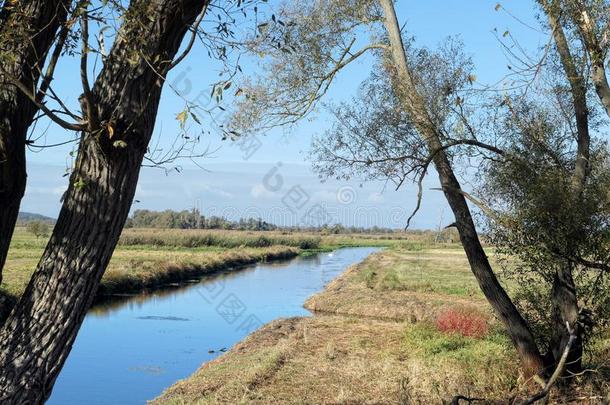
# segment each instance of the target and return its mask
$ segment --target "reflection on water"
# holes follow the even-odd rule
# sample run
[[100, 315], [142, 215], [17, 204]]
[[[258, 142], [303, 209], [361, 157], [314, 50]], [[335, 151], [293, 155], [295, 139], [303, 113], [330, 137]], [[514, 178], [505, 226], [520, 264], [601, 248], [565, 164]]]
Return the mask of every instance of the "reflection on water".
[[276, 261], [257, 265], [253, 265], [238, 267], [218, 272], [206, 276], [202, 279], [187, 280], [181, 283], [173, 283], [159, 287], [152, 291], [147, 291], [143, 293], [129, 294], [117, 294], [97, 304], [89, 310], [89, 316], [98, 316], [103, 317], [108, 313], [124, 307], [126, 305], [133, 309], [137, 309], [144, 304], [149, 304], [151, 300], [155, 300], [176, 294], [176, 290], [182, 290], [193, 284], [223, 282], [230, 280], [235, 277], [242, 277], [246, 274], [256, 271], [260, 266], [264, 266], [267, 270], [288, 268], [295, 265], [295, 262], [308, 263], [318, 266], [322, 263], [322, 257], [325, 255], [333, 255], [336, 253], [332, 252], [300, 257], [283, 261]]
[[378, 248], [346, 248], [332, 252], [297, 258], [283, 262], [265, 263], [235, 271], [222, 272], [179, 286], [175, 285], [149, 293], [130, 296], [122, 296], [91, 309], [80, 331], [72, 351], [59, 377], [48, 404], [142, 404], [158, 395], [172, 383], [191, 374], [204, 362], [215, 358], [263, 324], [280, 317], [300, 316], [309, 314], [302, 306], [304, 301], [349, 266], [362, 260]]

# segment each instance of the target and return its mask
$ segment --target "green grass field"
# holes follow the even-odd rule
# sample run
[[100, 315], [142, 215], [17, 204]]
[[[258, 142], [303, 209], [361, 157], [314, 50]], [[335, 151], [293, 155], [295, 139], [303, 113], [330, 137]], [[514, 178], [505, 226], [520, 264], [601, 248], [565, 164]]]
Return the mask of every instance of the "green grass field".
[[[323, 235], [319, 233], [262, 232], [211, 230], [126, 229], [123, 234], [103, 279], [100, 289], [102, 293], [137, 291], [167, 282], [177, 281], [229, 267], [252, 263], [257, 261], [286, 258], [299, 254], [304, 254], [333, 249], [344, 246], [388, 246], [401, 245], [418, 246], [426, 243], [431, 238], [428, 233], [405, 233], [370, 235]], [[45, 237], [36, 238], [22, 227], [18, 227], [12, 240], [7, 262], [4, 269], [1, 289], [4, 294], [14, 298], [22, 294], [35, 268], [47, 242]]]

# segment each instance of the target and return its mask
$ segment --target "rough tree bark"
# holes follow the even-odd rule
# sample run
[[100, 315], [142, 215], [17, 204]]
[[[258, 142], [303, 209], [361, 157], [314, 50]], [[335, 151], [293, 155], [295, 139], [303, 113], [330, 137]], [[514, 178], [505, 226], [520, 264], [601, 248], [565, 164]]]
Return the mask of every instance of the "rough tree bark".
[[[575, 166], [571, 182], [571, 192], [574, 206], [578, 205], [586, 185], [589, 173], [590, 141], [586, 80], [582, 72], [578, 69], [574, 60], [560, 20], [560, 3], [556, 1], [552, 2], [542, 0], [541, 3], [548, 19], [560, 59], [562, 67], [569, 82], [576, 122], [577, 138], [577, 146]], [[583, 343], [582, 329], [578, 323], [579, 310], [577, 292], [573, 276], [573, 264], [567, 261], [558, 268], [554, 277], [551, 294], [552, 305], [553, 333], [550, 340], [548, 357], [555, 364], [559, 361], [570, 338], [570, 334], [566, 327], [566, 321], [574, 331], [576, 338], [570, 350], [566, 364], [566, 373], [576, 373], [581, 371], [582, 366]], [[566, 257], [572, 257], [574, 252], [570, 252], [570, 246], [565, 246]]]
[[11, 83], [12, 79], [19, 80], [27, 89], [35, 88], [40, 77], [46, 56], [55, 39], [57, 31], [66, 21], [70, 0], [25, 0], [18, 3], [6, 2], [0, 13], [0, 51], [2, 55], [2, 70], [11, 75], [11, 81], [0, 73], [0, 256], [0, 283], [2, 279], [2, 271], [16, 222], [22, 197], [26, 186], [26, 141], [27, 131], [38, 109], [28, 98]]
[[429, 118], [424, 102], [414, 84], [409, 69], [400, 30], [392, 0], [379, 0], [385, 14], [385, 25], [389, 37], [394, 70], [393, 75], [402, 102], [428, 146], [430, 153], [434, 153], [433, 162], [437, 170], [444, 194], [455, 216], [458, 232], [472, 271], [486, 297], [505, 326], [520, 357], [524, 371], [528, 375], [535, 375], [544, 371], [544, 362], [529, 326], [495, 276], [478, 236], [471, 213], [449, 160], [442, 146], [442, 142], [436, 127]]
[[0, 331], [0, 402], [4, 404], [41, 404], [49, 397], [56, 378], [63, 365], [109, 261], [127, 217], [134, 195], [142, 161], [152, 134], [164, 78], [187, 30], [206, 4], [207, 0], [132, 0], [125, 16], [125, 21], [111, 52], [90, 93], [84, 95], [100, 126], [82, 134], [77, 160], [59, 217], [49, 243], [25, 292]]
[[591, 17], [586, 4], [580, 1], [574, 1], [573, 4], [574, 9], [572, 15], [572, 20], [579, 30], [591, 63], [591, 79], [595, 87], [596, 92], [608, 116], [610, 116], [610, 86], [606, 75], [605, 66], [605, 58], [608, 46], [610, 39], [604, 38], [605, 46], [602, 46], [602, 36], [598, 31], [596, 22]]

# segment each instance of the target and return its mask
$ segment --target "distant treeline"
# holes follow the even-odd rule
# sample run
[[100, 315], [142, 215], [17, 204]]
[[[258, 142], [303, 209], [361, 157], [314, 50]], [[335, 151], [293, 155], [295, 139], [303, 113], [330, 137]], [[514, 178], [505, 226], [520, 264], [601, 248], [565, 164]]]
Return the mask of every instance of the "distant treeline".
[[201, 214], [198, 209], [180, 211], [166, 210], [162, 211], [136, 210], [131, 217], [127, 220], [126, 228], [153, 228], [176, 229], [214, 229], [237, 230], [266, 231], [280, 230], [291, 231], [323, 231], [332, 234], [355, 233], [393, 233], [395, 230], [375, 226], [371, 228], [355, 227], [346, 227], [340, 224], [326, 225], [319, 227], [281, 227], [265, 221], [260, 218], [244, 218], [234, 221], [222, 217], [214, 216], [207, 217]]
[[231, 221], [225, 218], [214, 216], [207, 217], [202, 215], [198, 209], [180, 211], [166, 210], [162, 211], [136, 210], [127, 222], [126, 227], [131, 228], [154, 228], [177, 229], [216, 229], [239, 230], [254, 230], [258, 231], [271, 230], [276, 230], [278, 227], [260, 219], [249, 218], [236, 221]]

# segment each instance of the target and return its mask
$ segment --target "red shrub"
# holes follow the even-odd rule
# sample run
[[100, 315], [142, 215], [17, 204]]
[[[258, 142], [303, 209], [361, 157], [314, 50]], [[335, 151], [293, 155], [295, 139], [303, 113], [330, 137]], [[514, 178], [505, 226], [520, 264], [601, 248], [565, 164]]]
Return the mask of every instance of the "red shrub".
[[464, 336], [479, 338], [487, 334], [488, 330], [487, 321], [486, 317], [480, 313], [471, 309], [463, 308], [449, 308], [438, 314], [436, 321], [436, 325], [439, 331], [449, 333], [458, 333]]

